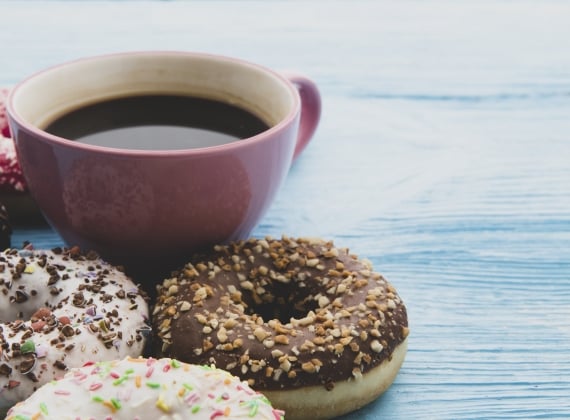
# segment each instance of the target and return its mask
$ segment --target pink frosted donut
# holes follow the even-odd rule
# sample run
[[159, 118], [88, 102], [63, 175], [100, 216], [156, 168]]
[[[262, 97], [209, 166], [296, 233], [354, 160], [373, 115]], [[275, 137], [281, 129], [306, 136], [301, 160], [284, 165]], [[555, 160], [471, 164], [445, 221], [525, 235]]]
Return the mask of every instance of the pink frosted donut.
[[8, 95], [8, 90], [0, 88], [0, 193], [11, 192], [22, 193], [28, 190], [19, 164], [17, 158], [14, 143], [11, 137], [7, 119], [5, 102]]
[[5, 102], [7, 98], [9, 90], [5, 88], [0, 88], [0, 137], [10, 138], [10, 132], [7, 119]]
[[129, 420], [184, 419], [188, 418], [207, 419], [240, 418], [278, 420], [283, 418], [284, 412], [273, 408], [268, 400], [261, 394], [254, 391], [244, 382], [222, 370], [210, 367], [186, 364], [170, 358], [159, 359], [127, 358], [120, 361], [99, 362], [71, 370], [63, 379], [46, 384], [25, 401], [18, 404], [8, 412], [7, 420], [38, 419], [78, 419], [98, 419]]
[[96, 254], [81, 254], [77, 248], [42, 251], [9, 249], [0, 253], [0, 408], [6, 408], [28, 397], [40, 386], [62, 376], [71, 368], [80, 366], [89, 361], [107, 360], [141, 355], [149, 331], [148, 320], [148, 307], [145, 297], [124, 273], [98, 258]]
[[37, 205], [31, 196], [16, 154], [15, 145], [9, 129], [5, 103], [8, 95], [8, 90], [0, 88], [0, 200], [5, 206], [10, 216], [10, 220], [15, 223], [36, 223], [44, 219]]

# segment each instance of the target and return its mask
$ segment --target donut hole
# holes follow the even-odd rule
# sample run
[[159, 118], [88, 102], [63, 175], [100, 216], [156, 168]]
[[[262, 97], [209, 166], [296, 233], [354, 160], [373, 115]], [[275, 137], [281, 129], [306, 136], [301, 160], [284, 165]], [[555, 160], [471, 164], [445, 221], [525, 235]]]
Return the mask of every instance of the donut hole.
[[251, 308], [248, 315], [256, 315], [260, 316], [265, 320], [269, 320], [274, 319], [278, 320], [283, 324], [289, 323], [291, 319], [300, 319], [305, 317], [309, 313], [311, 309], [300, 310], [281, 299], [279, 299], [273, 303], [261, 304]]
[[284, 287], [275, 287], [273, 290], [265, 291], [262, 296], [254, 292], [249, 292], [244, 294], [243, 298], [247, 305], [245, 312], [248, 315], [255, 315], [259, 316], [265, 321], [274, 319], [278, 320], [283, 324], [289, 323], [292, 319], [301, 319], [307, 316], [308, 313], [317, 309], [318, 305], [314, 299], [292, 292], [290, 288]]

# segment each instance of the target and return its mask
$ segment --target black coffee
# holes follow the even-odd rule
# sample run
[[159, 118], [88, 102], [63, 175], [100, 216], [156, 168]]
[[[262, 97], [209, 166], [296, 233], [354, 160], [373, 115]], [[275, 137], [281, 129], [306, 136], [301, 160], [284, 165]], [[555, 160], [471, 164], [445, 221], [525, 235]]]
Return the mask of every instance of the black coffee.
[[66, 114], [49, 124], [45, 131], [65, 138], [95, 145], [119, 148], [149, 150], [169, 150], [205, 147], [224, 144], [253, 136], [269, 129], [268, 125], [262, 120], [244, 109], [225, 103], [196, 97], [168, 95], [148, 95], [119, 98], [98, 103], [74, 110]]

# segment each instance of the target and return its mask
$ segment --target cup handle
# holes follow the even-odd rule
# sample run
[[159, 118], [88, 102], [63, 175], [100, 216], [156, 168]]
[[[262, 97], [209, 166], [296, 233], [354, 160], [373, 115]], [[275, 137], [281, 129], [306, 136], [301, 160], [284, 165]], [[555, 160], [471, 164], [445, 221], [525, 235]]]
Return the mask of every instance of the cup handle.
[[307, 77], [297, 73], [285, 71], [281, 73], [298, 89], [301, 101], [301, 110], [299, 132], [295, 149], [294, 151], [293, 160], [297, 158], [308, 144], [316, 130], [320, 119], [321, 111], [321, 97], [318, 89], [315, 83]]

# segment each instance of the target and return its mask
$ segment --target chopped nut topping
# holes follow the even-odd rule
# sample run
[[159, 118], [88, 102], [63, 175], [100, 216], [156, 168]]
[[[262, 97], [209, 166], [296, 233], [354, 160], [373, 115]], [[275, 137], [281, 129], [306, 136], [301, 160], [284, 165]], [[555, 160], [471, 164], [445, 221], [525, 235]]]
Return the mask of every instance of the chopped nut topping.
[[315, 373], [317, 370], [317, 368], [312, 362], [308, 361], [310, 362], [306, 362], [301, 365], [302, 370], [309, 373]]
[[259, 327], [255, 329], [253, 333], [257, 340], [262, 341], [267, 337], [270, 335], [270, 334], [260, 327]]
[[285, 344], [285, 345], [289, 343], [289, 339], [286, 335], [282, 334], [278, 335], [276, 335], [274, 339], [275, 343], [280, 344]]
[[182, 301], [181, 303], [180, 301], [180, 305], [179, 309], [181, 312], [185, 312], [190, 310], [192, 306], [192, 305], [190, 302], [186, 301]]

